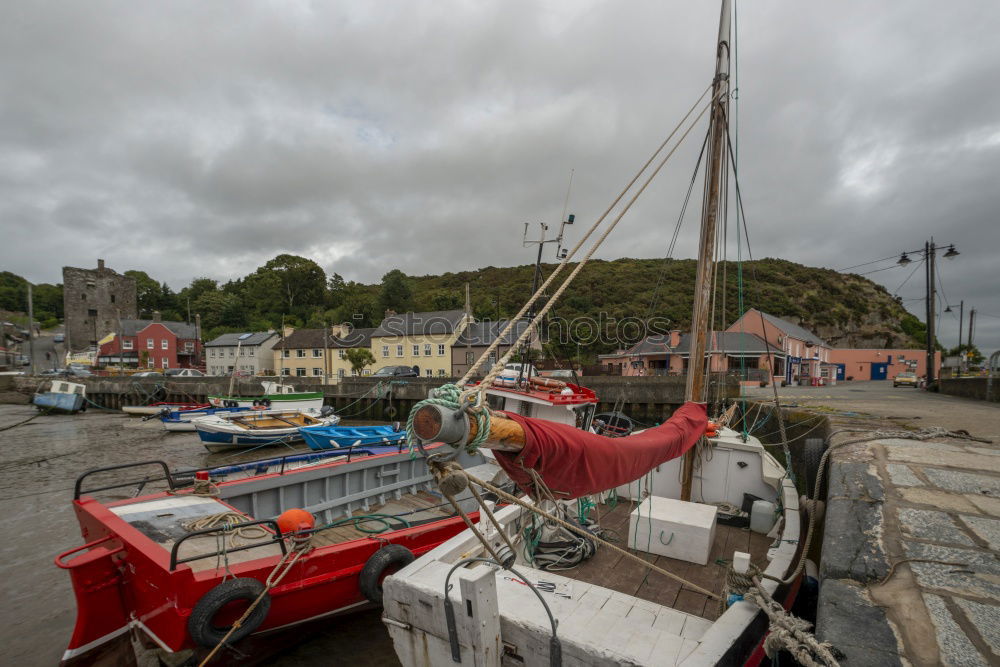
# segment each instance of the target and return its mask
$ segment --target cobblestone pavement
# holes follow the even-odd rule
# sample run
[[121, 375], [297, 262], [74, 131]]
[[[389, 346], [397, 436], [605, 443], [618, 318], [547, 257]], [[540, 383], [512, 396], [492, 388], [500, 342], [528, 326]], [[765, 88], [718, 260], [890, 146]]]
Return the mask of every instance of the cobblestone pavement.
[[[936, 427], [967, 430], [971, 435], [992, 440], [993, 444], [948, 438], [925, 441], [887, 437], [833, 450], [822, 561], [818, 634], [846, 652], [845, 664], [986, 665], [1000, 663], [1000, 406], [906, 388], [893, 389], [890, 382], [861, 382], [783, 392], [783, 400], [830, 414], [832, 428], [908, 430]], [[834, 436], [833, 445], [866, 435], [858, 432]]]

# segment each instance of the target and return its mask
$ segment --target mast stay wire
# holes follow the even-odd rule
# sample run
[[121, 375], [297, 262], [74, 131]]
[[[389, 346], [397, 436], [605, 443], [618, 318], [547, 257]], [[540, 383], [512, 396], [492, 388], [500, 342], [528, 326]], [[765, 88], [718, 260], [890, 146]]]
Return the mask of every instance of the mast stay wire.
[[[530, 324], [486, 376], [478, 387], [462, 392], [463, 400], [468, 400], [472, 394], [477, 394], [476, 405], [481, 404], [484, 390], [502, 370], [514, 351], [524, 342], [587, 263], [592, 256], [679, 147], [704, 114], [716, 102], [712, 97], [670, 150], [602, 234], [591, 246], [575, 268], [546, 303]], [[673, 131], [607, 210], [591, 227], [529, 300], [515, 317], [510, 320], [504, 330], [459, 381], [459, 386], [463, 385], [479, 368], [531, 306], [552, 282], [562, 269], [596, 230], [614, 207], [622, 198], [692, 114], [708, 91], [706, 90]]]

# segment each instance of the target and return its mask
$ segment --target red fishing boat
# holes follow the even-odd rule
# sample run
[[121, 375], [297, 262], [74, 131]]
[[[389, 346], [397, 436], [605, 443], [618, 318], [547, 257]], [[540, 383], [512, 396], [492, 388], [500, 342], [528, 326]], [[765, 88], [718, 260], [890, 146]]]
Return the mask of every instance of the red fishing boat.
[[[140, 646], [172, 660], [205, 656], [225, 639], [225, 647], [215, 659], [233, 657], [227, 648], [251, 635], [266, 638], [273, 631], [381, 601], [381, 579], [459, 532], [466, 526], [450, 504], [434, 491], [425, 461], [402, 449], [398, 452], [362, 458], [345, 456], [337, 461], [292, 469], [277, 458], [258, 468], [264, 473], [245, 478], [246, 464], [236, 480], [210, 470], [173, 472], [160, 460], [91, 470], [77, 478], [73, 501], [84, 543], [57, 556], [54, 563], [69, 572], [77, 601], [77, 621], [62, 664], [133, 664]], [[96, 494], [135, 487], [137, 493], [149, 484], [161, 484], [162, 491], [113, 501], [98, 500]], [[257, 598], [261, 599], [236, 631], [226, 637], [231, 625]], [[462, 454], [461, 462], [474, 468], [485, 462], [483, 456]], [[474, 509], [475, 503], [459, 498], [464, 511]]]

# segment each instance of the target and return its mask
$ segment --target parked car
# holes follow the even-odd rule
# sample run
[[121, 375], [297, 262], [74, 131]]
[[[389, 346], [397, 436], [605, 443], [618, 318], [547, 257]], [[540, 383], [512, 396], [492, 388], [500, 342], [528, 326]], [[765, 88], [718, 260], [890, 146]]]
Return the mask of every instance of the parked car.
[[70, 370], [63, 368], [53, 368], [44, 370], [37, 374], [40, 376], [45, 376], [49, 377], [54, 376], [63, 376], [68, 374]]
[[30, 366], [31, 361], [29, 355], [19, 355], [18, 360], [18, 364], [21, 366]]
[[63, 343], [65, 340], [65, 334], [63, 333], [56, 333], [53, 338], [54, 343]]
[[201, 370], [190, 368], [172, 368], [164, 371], [164, 375], [168, 377], [203, 377], [205, 374], [200, 371]]
[[400, 365], [402, 366], [387, 366], [379, 369], [371, 375], [374, 377], [418, 377], [419, 373], [413, 367]]
[[81, 367], [75, 367], [71, 366], [67, 371], [66, 375], [73, 377], [90, 377], [95, 375], [91, 370]]
[[162, 376], [162, 372], [154, 370], [149, 371], [144, 371], [133, 374], [132, 377], [153, 377]]
[[903, 372], [896, 375], [893, 379], [893, 387], [905, 386], [918, 387], [919, 383], [916, 373], [910, 372]]

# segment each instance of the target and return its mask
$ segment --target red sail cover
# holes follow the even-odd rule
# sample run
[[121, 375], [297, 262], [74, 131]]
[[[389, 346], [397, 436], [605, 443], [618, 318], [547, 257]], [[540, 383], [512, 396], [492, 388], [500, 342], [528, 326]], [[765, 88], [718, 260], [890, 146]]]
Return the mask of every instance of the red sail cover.
[[499, 463], [524, 492], [535, 496], [533, 480], [527, 469], [536, 471], [556, 498], [569, 499], [594, 494], [634, 481], [658, 465], [683, 455], [705, 434], [707, 425], [707, 406], [701, 403], [687, 402], [660, 426], [622, 438], [610, 438], [542, 419], [534, 419], [511, 413], [505, 413], [523, 427], [526, 435], [526, 444], [520, 452], [493, 451]]

